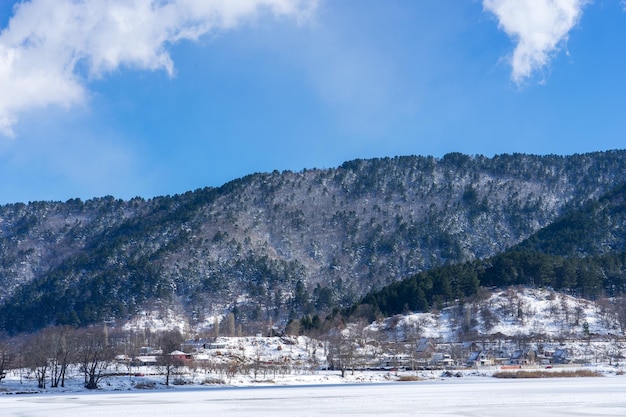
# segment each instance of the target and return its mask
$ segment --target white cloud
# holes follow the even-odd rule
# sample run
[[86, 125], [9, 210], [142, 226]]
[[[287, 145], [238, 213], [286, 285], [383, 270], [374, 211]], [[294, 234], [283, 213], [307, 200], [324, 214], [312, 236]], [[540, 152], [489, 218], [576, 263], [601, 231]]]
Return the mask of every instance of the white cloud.
[[512, 72], [512, 79], [518, 84], [531, 77], [534, 72], [546, 67], [563, 42], [566, 42], [570, 31], [578, 22], [582, 14], [582, 9], [589, 0], [483, 0], [484, 9], [494, 14], [499, 19], [499, 25], [508, 35], [516, 40], [517, 45], [511, 58]]
[[174, 65], [167, 49], [171, 44], [184, 40], [196, 40], [203, 35], [217, 31], [230, 30], [263, 13], [305, 20], [315, 8], [318, 0], [32, 0], [16, 4], [13, 15], [7, 27], [0, 34], [0, 134], [13, 136], [12, 129], [20, 112], [52, 105], [71, 106], [84, 101], [86, 93], [85, 81], [79, 71], [84, 68], [89, 77], [98, 77], [122, 67], [130, 67], [145, 70], [165, 70], [171, 77], [174, 73]]

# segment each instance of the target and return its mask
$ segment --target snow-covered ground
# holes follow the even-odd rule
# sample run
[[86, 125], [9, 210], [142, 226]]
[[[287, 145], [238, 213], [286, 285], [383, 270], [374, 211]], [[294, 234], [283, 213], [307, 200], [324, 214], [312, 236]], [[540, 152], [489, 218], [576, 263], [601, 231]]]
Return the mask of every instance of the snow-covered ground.
[[[588, 300], [545, 289], [518, 287], [511, 287], [489, 293], [479, 300], [465, 303], [461, 312], [458, 306], [448, 307], [436, 312], [426, 313], [416, 313], [393, 317], [373, 323], [368, 327], [371, 332], [390, 328], [390, 322], [394, 322], [394, 331], [404, 332], [407, 323], [419, 329], [419, 336], [437, 339], [448, 343], [458, 340], [460, 331], [472, 330], [483, 336], [498, 334], [507, 336], [528, 335], [544, 335], [551, 338], [563, 338], [570, 339], [583, 337], [585, 332], [598, 335], [619, 335], [624, 336], [615, 313], [605, 305]], [[200, 323], [192, 325], [180, 310], [166, 308], [161, 308], [153, 311], [144, 311], [122, 325], [125, 330], [158, 332], [164, 330], [178, 329], [183, 333], [213, 333], [212, 326], [223, 319], [222, 315], [211, 316]], [[280, 325], [276, 325], [274, 330], [281, 331]]]
[[391, 328], [389, 321], [394, 321], [394, 328], [401, 332], [409, 325], [418, 328], [422, 337], [437, 338], [447, 342], [457, 341], [461, 330], [472, 330], [481, 336], [500, 335], [511, 337], [522, 335], [543, 335], [549, 338], [583, 338], [586, 330], [589, 334], [602, 335], [623, 335], [616, 317], [598, 303], [549, 290], [518, 287], [511, 287], [505, 290], [499, 290], [478, 301], [468, 302], [461, 308], [457, 306], [446, 308], [436, 313], [417, 313], [405, 315], [399, 318], [393, 317], [381, 322], [374, 323], [370, 326], [370, 330], [382, 330]]
[[[347, 370], [342, 378], [340, 371], [330, 370], [321, 370], [307, 371], [294, 369], [288, 373], [272, 372], [255, 375], [251, 372], [231, 375], [208, 373], [201, 370], [179, 369], [171, 377], [169, 386], [165, 386], [165, 377], [157, 367], [144, 366], [127, 375], [113, 374], [114, 368], [109, 369], [112, 375], [103, 379], [99, 384], [98, 392], [144, 392], [148, 391], [171, 392], [211, 388], [220, 389], [250, 387], [309, 386], [367, 384], [388, 384], [393, 385], [412, 381], [429, 382], [491, 379], [495, 381], [505, 381], [492, 377], [495, 373], [503, 371], [501, 366], [492, 366], [476, 368], [459, 368], [444, 370], [405, 370], [399, 369], [374, 371], [368, 370]], [[0, 385], [0, 399], [11, 395], [34, 394], [47, 395], [83, 393], [90, 392], [84, 388], [84, 379], [77, 369], [70, 368], [69, 375], [64, 387], [39, 389], [33, 375], [23, 371], [10, 371]], [[618, 378], [626, 385], [626, 368], [622, 366], [596, 365], [572, 365], [560, 367], [547, 368], [543, 366], [526, 366], [521, 370], [526, 371], [542, 370], [556, 375], [560, 372], [571, 372], [582, 370], [594, 372], [602, 376], [593, 379]], [[184, 380], [184, 384], [175, 382]]]
[[626, 414], [626, 400], [623, 377], [532, 380], [500, 380], [480, 378], [408, 383], [243, 388], [211, 388], [183, 389], [153, 392], [81, 393], [58, 395], [24, 395], [0, 396], [0, 408], [2, 416], [57, 417], [74, 417], [78, 416], [105, 417], [126, 415], [135, 417], [176, 416], [194, 417], [211, 415], [235, 417], [316, 416], [410, 416], [531, 416], [535, 417], [554, 416], [622, 416]]
[[[606, 376], [626, 374], [626, 341], [612, 318], [598, 304], [545, 290], [514, 288], [493, 293], [477, 302], [464, 304], [464, 314], [458, 314], [458, 306], [431, 313], [409, 314], [358, 326], [354, 323], [342, 331], [342, 341], [331, 337], [318, 340], [303, 336], [263, 337], [224, 337], [185, 344], [183, 350], [194, 357], [183, 367], [175, 369], [170, 381], [174, 386], [165, 388], [163, 369], [155, 366], [135, 366], [121, 360], [109, 367], [108, 372], [114, 375], [99, 383], [102, 391], [178, 390], [191, 388], [339, 384], [354, 383], [395, 383], [400, 379], [419, 379], [423, 381], [439, 381], [443, 370], [389, 371], [347, 371], [342, 379], [340, 371], [327, 371], [329, 356], [338, 356], [338, 346], [343, 343], [341, 355], [350, 356], [351, 366], [366, 368], [378, 368], [394, 355], [410, 359], [418, 370], [436, 355], [448, 354], [457, 363], [453, 373], [471, 379], [491, 376], [499, 367], [465, 368], [465, 357], [470, 351], [461, 349], [458, 330], [464, 326], [475, 332], [474, 349], [493, 350], [494, 363], [506, 364], [507, 355], [520, 348], [539, 349], [544, 353], [566, 348], [571, 353], [571, 361], [581, 368], [595, 370]], [[22, 392], [65, 393], [84, 392], [82, 376], [77, 367], [69, 368], [66, 388], [39, 389], [32, 370], [11, 370], [0, 384], [0, 394]], [[175, 313], [164, 315], [154, 312], [142, 315], [134, 324], [155, 331], [174, 328], [189, 329]], [[430, 351], [422, 357], [415, 355], [417, 341], [429, 337]], [[545, 369], [548, 364], [536, 359], [534, 367]]]

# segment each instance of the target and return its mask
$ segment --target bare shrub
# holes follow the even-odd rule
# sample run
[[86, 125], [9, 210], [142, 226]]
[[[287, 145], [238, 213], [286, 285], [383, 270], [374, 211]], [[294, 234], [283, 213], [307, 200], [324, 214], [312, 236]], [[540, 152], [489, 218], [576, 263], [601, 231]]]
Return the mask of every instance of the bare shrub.
[[398, 378], [397, 381], [402, 382], [410, 382], [421, 381], [422, 379], [417, 376], [413, 375], [403, 375]]
[[155, 389], [156, 387], [156, 383], [151, 381], [146, 381], [144, 382], [139, 382], [135, 384], [135, 388], [138, 389]]
[[536, 378], [551, 378], [574, 377], [596, 377], [603, 376], [599, 373], [594, 371], [588, 370], [564, 371], [548, 371], [539, 370], [535, 371], [521, 371], [509, 372], [507, 371], [494, 373], [493, 378], [513, 379]]

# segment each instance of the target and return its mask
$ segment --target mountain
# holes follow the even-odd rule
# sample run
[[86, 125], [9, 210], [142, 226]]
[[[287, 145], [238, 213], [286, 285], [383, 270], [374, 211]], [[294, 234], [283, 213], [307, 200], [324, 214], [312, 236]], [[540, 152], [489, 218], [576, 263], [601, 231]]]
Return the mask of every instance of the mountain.
[[[10, 333], [41, 328], [51, 323], [82, 325], [104, 320], [128, 318], [150, 301], [178, 303], [196, 322], [230, 309], [242, 324], [326, 311], [335, 306], [348, 306], [373, 290], [436, 267], [495, 257], [566, 215], [594, 204], [601, 204], [626, 181], [626, 151], [619, 150], [567, 156], [499, 155], [492, 158], [454, 153], [440, 158], [414, 156], [350, 161], [337, 168], [253, 174], [216, 188], [207, 188], [172, 196], [124, 201], [108, 197], [82, 201], [17, 203], [0, 207], [0, 328]], [[607, 236], [605, 248], [624, 244], [618, 223], [614, 232], [597, 230]], [[584, 251], [603, 252], [593, 247]]]
[[590, 200], [581, 206], [567, 211], [548, 225], [512, 247], [491, 257], [469, 262], [437, 267], [414, 275], [371, 292], [348, 309], [349, 314], [365, 315], [372, 320], [376, 314], [392, 315], [410, 311], [426, 311], [433, 306], [440, 307], [467, 297], [474, 298], [479, 295], [480, 287], [506, 288], [515, 285], [519, 286], [548, 288], [591, 299], [607, 295], [613, 298], [610, 304], [617, 315], [626, 308], [626, 301], [623, 296], [626, 291], [626, 185], [620, 185], [599, 198]]
[[599, 198], [591, 200], [578, 209], [566, 213], [550, 224], [516, 246], [515, 249], [521, 251], [529, 251], [567, 257], [581, 257], [607, 254], [624, 251], [626, 239], [626, 184], [622, 184]]

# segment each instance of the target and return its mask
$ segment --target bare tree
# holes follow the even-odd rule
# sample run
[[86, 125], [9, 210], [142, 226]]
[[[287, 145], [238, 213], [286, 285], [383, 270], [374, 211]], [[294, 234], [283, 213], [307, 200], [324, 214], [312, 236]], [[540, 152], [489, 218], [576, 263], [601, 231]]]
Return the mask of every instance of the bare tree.
[[24, 358], [24, 365], [31, 369], [34, 373], [38, 384], [38, 388], [45, 389], [50, 367], [50, 358], [51, 354], [48, 340], [47, 339], [48, 335], [44, 330], [26, 337], [23, 341], [23, 345], [20, 349]]
[[214, 319], [214, 335], [216, 339], [219, 338], [220, 334], [220, 321], [218, 316], [215, 316]]
[[70, 364], [76, 357], [77, 348], [76, 339], [76, 330], [68, 326], [59, 326], [42, 330], [46, 334], [44, 338], [49, 347], [51, 355], [49, 359], [50, 367], [50, 371], [51, 387], [64, 387], [67, 369]]
[[422, 331], [424, 323], [424, 318], [420, 318], [411, 323], [408, 319], [404, 324], [404, 329], [405, 337], [407, 342], [406, 347], [407, 353], [411, 361], [411, 369], [415, 369], [418, 353], [417, 351], [421, 341]]
[[295, 320], [291, 320], [285, 329], [285, 333], [296, 336], [300, 334], [301, 327], [301, 323], [300, 320], [294, 319]]
[[622, 297], [618, 297], [614, 299], [614, 306], [616, 317], [622, 332], [626, 332], [626, 298]]
[[341, 376], [345, 377], [346, 370], [350, 369], [354, 369], [356, 358], [356, 346], [353, 338], [344, 334], [340, 331], [335, 331], [328, 338], [328, 346], [329, 346], [327, 359], [330, 366], [333, 369], [341, 371]]
[[171, 375], [175, 369], [183, 365], [184, 361], [177, 355], [171, 354], [175, 351], [179, 350], [183, 341], [183, 337], [178, 330], [171, 330], [162, 332], [160, 340], [160, 345], [162, 352], [162, 354], [159, 359], [159, 364], [165, 373], [166, 377], [165, 385], [169, 386]]
[[82, 330], [78, 332], [78, 347], [77, 352], [80, 363], [81, 370], [84, 374], [85, 380], [85, 387], [89, 389], [97, 389], [100, 381], [106, 377], [106, 371], [114, 356], [114, 352], [107, 340], [107, 335], [105, 330], [99, 326]]
[[14, 355], [13, 349], [11, 345], [8, 341], [0, 341], [0, 382], [6, 377], [6, 373], [8, 369], [10, 369]]
[[226, 324], [227, 335], [230, 337], [234, 337], [236, 332], [235, 325], [235, 317], [233, 313], [232, 312], [227, 315]]

